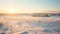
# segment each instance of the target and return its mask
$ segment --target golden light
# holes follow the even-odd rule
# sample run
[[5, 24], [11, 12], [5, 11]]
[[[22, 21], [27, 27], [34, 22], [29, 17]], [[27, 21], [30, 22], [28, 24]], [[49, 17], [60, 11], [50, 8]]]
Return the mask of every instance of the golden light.
[[12, 8], [8, 8], [6, 9], [7, 13], [11, 14], [15, 14], [17, 10], [18, 9]]

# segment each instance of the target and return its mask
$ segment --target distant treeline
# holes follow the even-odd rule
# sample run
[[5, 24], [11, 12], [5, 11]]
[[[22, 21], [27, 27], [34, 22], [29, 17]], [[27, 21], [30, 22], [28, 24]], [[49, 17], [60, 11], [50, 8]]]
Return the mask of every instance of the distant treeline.
[[22, 14], [0, 14], [0, 16], [9, 15], [14, 15], [17, 16], [15, 15], [20, 16], [22, 15], [23, 16], [28, 16], [39, 17], [47, 17], [56, 16], [60, 16], [60, 13], [34, 13], [30, 14], [24, 13]]
[[35, 13], [31, 16], [36, 17], [45, 17], [56, 16], [60, 16], [60, 13]]

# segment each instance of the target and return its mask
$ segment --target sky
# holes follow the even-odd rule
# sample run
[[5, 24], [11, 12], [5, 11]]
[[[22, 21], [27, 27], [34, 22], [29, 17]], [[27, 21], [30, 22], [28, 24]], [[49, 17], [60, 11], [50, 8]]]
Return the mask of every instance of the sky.
[[1, 12], [5, 13], [8, 12], [6, 13], [10, 12], [8, 13], [12, 12], [11, 13], [17, 12], [15, 13], [40, 13], [45, 11], [46, 10], [52, 11], [57, 10], [55, 11], [60, 11], [60, 0], [0, 0], [0, 13], [3, 13]]

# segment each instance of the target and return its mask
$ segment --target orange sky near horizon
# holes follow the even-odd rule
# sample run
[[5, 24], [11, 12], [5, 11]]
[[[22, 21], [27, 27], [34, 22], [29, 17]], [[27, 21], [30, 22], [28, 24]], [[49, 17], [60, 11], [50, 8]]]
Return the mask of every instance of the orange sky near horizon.
[[46, 0], [0, 0], [0, 13], [12, 13], [10, 14], [17, 13], [43, 13], [47, 11], [47, 13], [50, 11], [60, 11], [60, 7], [59, 2], [58, 0], [48, 0], [50, 1]]

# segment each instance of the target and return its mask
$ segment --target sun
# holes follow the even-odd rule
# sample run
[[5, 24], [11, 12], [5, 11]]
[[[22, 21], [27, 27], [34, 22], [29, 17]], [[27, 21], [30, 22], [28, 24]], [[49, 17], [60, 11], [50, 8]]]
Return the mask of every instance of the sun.
[[16, 13], [17, 10], [14, 8], [7, 8], [7, 13], [13, 14]]

